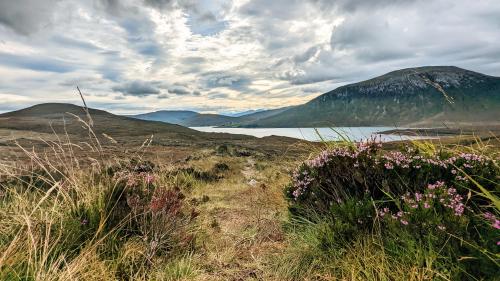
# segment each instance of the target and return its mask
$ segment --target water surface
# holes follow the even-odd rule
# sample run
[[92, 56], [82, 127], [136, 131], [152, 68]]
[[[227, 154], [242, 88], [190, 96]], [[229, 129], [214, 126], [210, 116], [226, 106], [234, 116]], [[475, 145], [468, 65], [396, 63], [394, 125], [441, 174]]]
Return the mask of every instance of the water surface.
[[200, 127], [191, 127], [189, 128], [204, 132], [214, 132], [249, 135], [254, 136], [259, 138], [273, 135], [289, 137], [311, 141], [330, 140], [340, 140], [344, 138], [354, 141], [359, 141], [369, 139], [375, 137], [383, 141], [390, 141], [416, 139], [420, 139], [424, 137], [398, 135], [394, 134], [381, 134], [379, 132], [396, 129], [401, 129], [403, 128], [387, 127], [349, 127], [319, 128], [316, 129], [312, 128], [236, 128]]

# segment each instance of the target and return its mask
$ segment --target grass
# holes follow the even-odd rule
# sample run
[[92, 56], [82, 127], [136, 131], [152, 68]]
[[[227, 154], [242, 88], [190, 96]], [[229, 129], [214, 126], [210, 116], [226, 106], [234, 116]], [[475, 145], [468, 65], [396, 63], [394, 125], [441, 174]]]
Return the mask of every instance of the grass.
[[[396, 204], [398, 191], [419, 191], [407, 184], [410, 177], [402, 170], [380, 170], [367, 179], [344, 159], [321, 176], [323, 189], [328, 181], [342, 183], [335, 186], [343, 194], [342, 203], [330, 208], [312, 201], [294, 200], [283, 190], [297, 179], [290, 174], [311, 152], [311, 159], [324, 150], [333, 150], [341, 148], [356, 149], [356, 145], [347, 141], [327, 143], [322, 149], [317, 145], [301, 148], [302, 154], [277, 154], [232, 144], [212, 145], [186, 151], [183, 157], [168, 159], [160, 151], [171, 151], [166, 147], [158, 148], [150, 139], [134, 147], [123, 148], [127, 153], [113, 154], [113, 141], [106, 142], [90, 133], [90, 139], [72, 143], [67, 135], [54, 135], [46, 141], [44, 149], [23, 149], [26, 159], [21, 163], [0, 165], [0, 280], [454, 280], [458, 279], [489, 280], [498, 270], [499, 248], [485, 246], [481, 241], [491, 234], [478, 227], [481, 236], [466, 236], [450, 231], [438, 239], [431, 235], [416, 238], [412, 231], [398, 230], [402, 227], [376, 216], [367, 220], [366, 215], [387, 206], [393, 211], [404, 206], [402, 201]], [[499, 180], [480, 169], [473, 173], [458, 164], [455, 169], [469, 180], [469, 185], [461, 187], [460, 192], [471, 191], [471, 199], [481, 205], [478, 210], [488, 210], [498, 216], [498, 190], [494, 188]], [[498, 160], [499, 149], [479, 140], [465, 145], [419, 141], [409, 145], [423, 155], [473, 153]], [[479, 259], [489, 272], [481, 274], [464, 272], [458, 264]], [[372, 197], [359, 196], [355, 191], [361, 181], [373, 190]], [[400, 144], [386, 144], [378, 153], [388, 153], [400, 149]], [[391, 188], [378, 193], [378, 179], [391, 182]], [[455, 255], [446, 247], [456, 244], [459, 250], [467, 248], [469, 252]], [[438, 170], [429, 169], [429, 173], [424, 173], [417, 185], [430, 183], [426, 177]], [[444, 216], [440, 212], [436, 218], [455, 223], [450, 215]], [[370, 162], [363, 171], [375, 171], [377, 166]], [[331, 195], [317, 197], [317, 202], [328, 202]], [[91, 130], [91, 126], [82, 120], [84, 126]], [[469, 219], [470, 226], [478, 222]]]
[[111, 155], [95, 140], [88, 141], [88, 159], [76, 152], [79, 148], [66, 142], [69, 138], [59, 137], [56, 141], [48, 142], [49, 152], [23, 150], [28, 160], [22, 165], [1, 164], [0, 198], [0, 279], [6, 280], [220, 280], [222, 275], [230, 279], [260, 278], [265, 272], [267, 256], [282, 244], [281, 221], [286, 218], [286, 205], [281, 191], [284, 184], [288, 181], [287, 164], [282, 161], [279, 166], [265, 154], [248, 149], [242, 154], [237, 147], [229, 154], [220, 154], [217, 147], [193, 151], [185, 161], [167, 162], [149, 162], [143, 158], [150, 146], [148, 141], [126, 158]]

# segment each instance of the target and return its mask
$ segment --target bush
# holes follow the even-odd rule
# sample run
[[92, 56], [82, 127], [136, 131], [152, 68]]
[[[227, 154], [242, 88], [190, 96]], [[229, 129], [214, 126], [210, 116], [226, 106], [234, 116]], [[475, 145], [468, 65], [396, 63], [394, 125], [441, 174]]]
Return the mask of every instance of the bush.
[[[421, 152], [418, 148], [406, 147], [397, 151], [383, 151], [379, 143], [369, 142], [339, 147], [321, 152], [317, 157], [301, 164], [293, 174], [291, 183], [286, 189], [290, 212], [293, 217], [319, 224], [327, 223], [329, 235], [321, 234], [323, 241], [318, 247], [323, 251], [348, 247], [353, 242], [376, 231], [380, 232], [384, 246], [389, 254], [401, 260], [410, 258], [419, 261], [418, 255], [413, 256], [406, 251], [415, 246], [427, 257], [434, 255], [435, 259], [422, 259], [421, 266], [433, 261], [432, 267], [453, 279], [462, 279], [470, 275], [488, 279], [499, 274], [498, 262], [500, 227], [497, 208], [493, 207], [491, 196], [496, 196], [500, 190], [498, 160], [482, 155], [443, 150], [430, 154]], [[324, 237], [334, 237], [335, 243], [331, 243]], [[485, 190], [491, 197], [485, 196]]]

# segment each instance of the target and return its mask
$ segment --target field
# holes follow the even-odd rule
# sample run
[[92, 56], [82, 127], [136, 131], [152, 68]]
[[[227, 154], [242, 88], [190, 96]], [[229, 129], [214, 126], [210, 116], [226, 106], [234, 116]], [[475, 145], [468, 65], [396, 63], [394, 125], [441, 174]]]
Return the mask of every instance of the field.
[[[260, 139], [222, 134], [194, 135], [187, 140], [171, 133], [148, 136], [149, 131], [129, 135], [125, 132], [106, 133], [82, 120], [81, 134], [74, 125], [69, 134], [61, 128], [36, 132], [27, 127], [1, 130], [0, 164], [0, 280], [461, 280], [494, 280], [499, 273], [499, 193], [498, 138], [449, 138], [445, 143], [421, 141], [413, 143], [370, 143], [356, 144], [345, 142], [313, 144], [275, 137]], [[413, 202], [414, 196], [442, 196], [448, 205], [438, 201]], [[437, 158], [447, 163], [446, 169], [439, 165]]]

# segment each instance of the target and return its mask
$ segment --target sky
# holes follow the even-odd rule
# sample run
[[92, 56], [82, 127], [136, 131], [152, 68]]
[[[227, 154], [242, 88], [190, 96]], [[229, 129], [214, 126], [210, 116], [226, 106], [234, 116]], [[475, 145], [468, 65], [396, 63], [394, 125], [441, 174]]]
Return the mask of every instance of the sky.
[[452, 65], [500, 77], [500, 1], [494, 0], [205, 0], [0, 0], [0, 113], [44, 102], [64, 102], [82, 104], [75, 86], [81, 87], [89, 106], [120, 114], [129, 114], [159, 110], [191, 110], [214, 113], [228, 113], [300, 104], [342, 85], [367, 79], [402, 68], [430, 65]]

